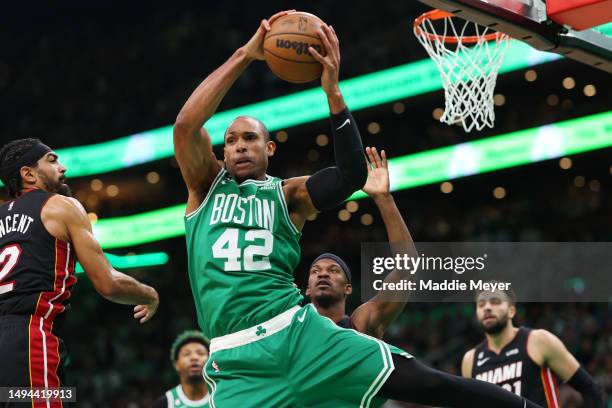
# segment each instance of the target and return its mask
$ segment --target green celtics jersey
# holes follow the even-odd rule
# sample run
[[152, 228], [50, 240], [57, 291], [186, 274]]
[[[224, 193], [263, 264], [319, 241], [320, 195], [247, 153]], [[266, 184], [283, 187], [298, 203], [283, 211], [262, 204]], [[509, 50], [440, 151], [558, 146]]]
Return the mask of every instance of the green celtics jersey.
[[203, 408], [210, 408], [209, 399], [210, 395], [208, 393], [201, 399], [196, 401], [188, 399], [184, 393], [180, 384], [175, 387], [171, 389], [166, 392], [166, 399], [168, 404], [168, 408], [186, 408], [190, 407]]
[[266, 176], [266, 180], [247, 180], [239, 184], [225, 170], [221, 170], [214, 180], [208, 193], [199, 208], [186, 216], [186, 238], [190, 281], [196, 307], [200, 328], [210, 339], [245, 329], [266, 321], [300, 303], [303, 298], [293, 280], [293, 271], [300, 259], [299, 239], [301, 235], [290, 219], [282, 188], [282, 179]]

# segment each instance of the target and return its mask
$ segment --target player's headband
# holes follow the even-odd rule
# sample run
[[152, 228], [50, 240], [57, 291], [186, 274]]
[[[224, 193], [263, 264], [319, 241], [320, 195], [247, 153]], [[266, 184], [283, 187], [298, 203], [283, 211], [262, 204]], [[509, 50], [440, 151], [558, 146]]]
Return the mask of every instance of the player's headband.
[[338, 256], [332, 253], [324, 253], [320, 255], [311, 263], [310, 270], [314, 265], [315, 263], [322, 259], [329, 259], [333, 260], [340, 265], [341, 268], [345, 274], [349, 283], [351, 283], [352, 279], [352, 277], [351, 272], [347, 264]]
[[43, 156], [52, 151], [52, 149], [40, 141], [25, 152], [20, 158], [15, 161], [11, 163], [3, 163], [0, 171], [0, 175], [2, 179], [8, 179], [20, 170], [24, 166], [30, 166], [37, 162]]

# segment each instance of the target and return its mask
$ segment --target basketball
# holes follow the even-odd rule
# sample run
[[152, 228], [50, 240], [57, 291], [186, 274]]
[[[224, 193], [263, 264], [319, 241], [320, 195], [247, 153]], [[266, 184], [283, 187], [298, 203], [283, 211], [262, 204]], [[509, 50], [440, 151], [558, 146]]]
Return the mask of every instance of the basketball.
[[324, 22], [314, 15], [306, 12], [295, 12], [280, 18], [273, 23], [264, 40], [264, 54], [266, 62], [273, 73], [283, 80], [294, 83], [306, 83], [319, 78], [322, 72], [322, 66], [308, 51], [309, 46], [315, 48], [321, 55], [325, 55], [325, 50], [322, 42], [316, 32]]

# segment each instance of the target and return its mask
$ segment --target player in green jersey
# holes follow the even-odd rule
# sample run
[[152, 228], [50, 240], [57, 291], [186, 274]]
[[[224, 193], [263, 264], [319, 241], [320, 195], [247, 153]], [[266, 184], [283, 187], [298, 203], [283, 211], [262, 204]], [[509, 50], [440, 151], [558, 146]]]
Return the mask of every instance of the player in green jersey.
[[157, 400], [153, 403], [153, 408], [185, 408], [189, 407], [200, 408], [209, 408], [209, 396], [202, 373], [203, 368], [209, 356], [209, 341], [201, 332], [193, 330], [189, 330], [180, 334], [173, 343], [170, 350], [170, 359], [179, 376], [180, 382], [177, 386], [169, 390]]
[[[232, 121], [225, 133], [223, 165], [214, 155], [210, 138], [203, 125], [213, 114], [230, 87], [251, 62], [263, 59], [263, 39], [271, 23], [289, 12], [281, 12], [262, 22], [255, 35], [197, 87], [180, 111], [174, 126], [174, 150], [188, 193], [185, 226], [190, 281], [200, 325], [204, 334], [211, 338], [210, 357], [204, 370], [212, 407], [260, 406], [264, 407], [311, 406], [325, 407], [370, 406], [373, 398], [393, 375], [395, 365], [403, 352], [375, 338], [337, 327], [332, 321], [319, 315], [312, 306], [299, 307], [302, 297], [293, 282], [293, 271], [300, 258], [299, 236], [306, 219], [317, 211], [333, 208], [366, 183], [367, 171], [361, 139], [355, 121], [346, 107], [338, 83], [340, 57], [339, 42], [333, 29], [325, 24], [318, 32], [327, 52], [323, 57], [310, 46], [309, 51], [323, 66], [321, 83], [328, 100], [333, 135], [335, 164], [312, 175], [284, 180], [267, 175], [268, 159], [274, 155], [275, 147], [264, 124], [256, 118], [241, 115]], [[500, 408], [524, 406], [519, 398], [509, 393], [510, 399], [494, 399], [492, 405]], [[390, 389], [401, 393], [402, 386], [395, 386]], [[460, 401], [455, 406], [475, 406]]]

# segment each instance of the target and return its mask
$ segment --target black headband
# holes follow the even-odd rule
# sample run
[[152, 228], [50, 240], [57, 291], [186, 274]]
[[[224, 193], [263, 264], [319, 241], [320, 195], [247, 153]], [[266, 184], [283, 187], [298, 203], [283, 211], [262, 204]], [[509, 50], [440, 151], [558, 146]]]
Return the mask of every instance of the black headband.
[[22, 166], [31, 166], [35, 163], [42, 157], [48, 153], [53, 151], [52, 149], [46, 145], [40, 142], [38, 142], [25, 152], [20, 158], [15, 161], [11, 163], [3, 163], [0, 172], [0, 177], [5, 180], [18, 173]]
[[330, 259], [336, 262], [341, 268], [345, 274], [349, 283], [351, 283], [352, 279], [351, 271], [350, 270], [347, 264], [338, 256], [332, 253], [324, 253], [320, 255], [311, 263], [310, 269], [311, 268], [312, 268], [316, 262], [317, 262], [322, 259]]

